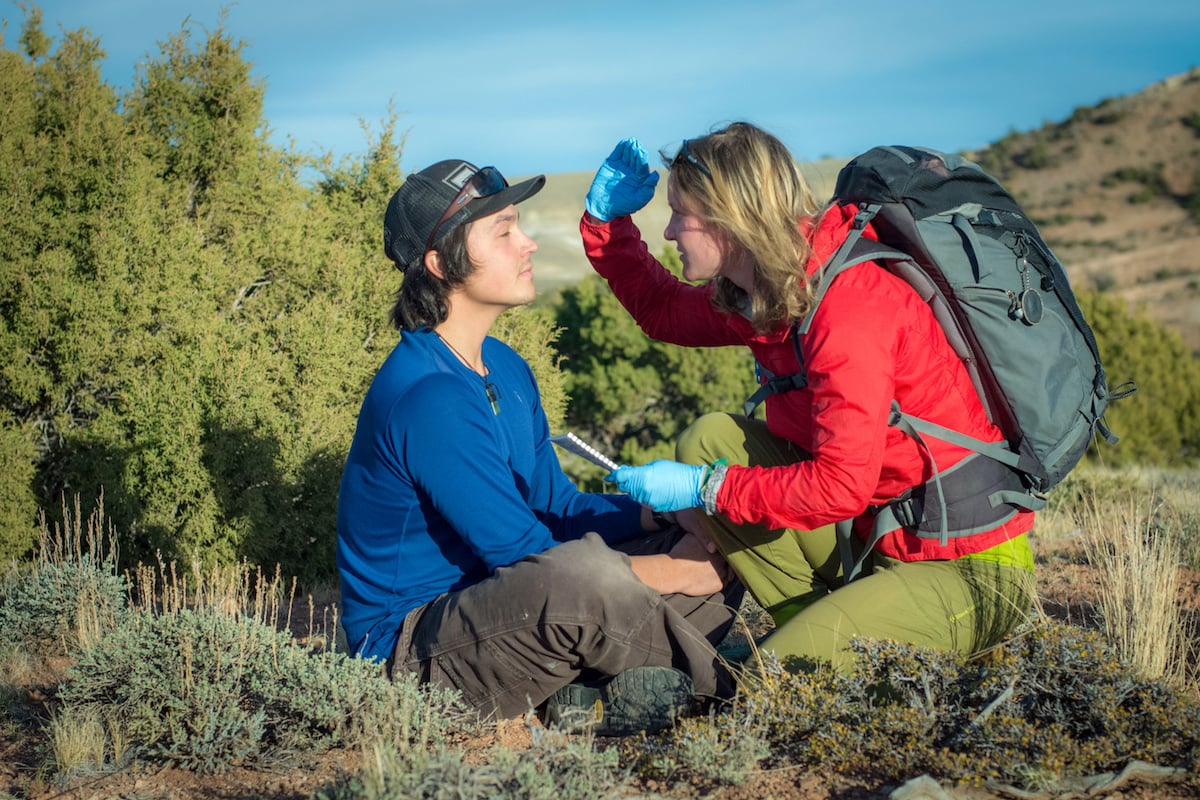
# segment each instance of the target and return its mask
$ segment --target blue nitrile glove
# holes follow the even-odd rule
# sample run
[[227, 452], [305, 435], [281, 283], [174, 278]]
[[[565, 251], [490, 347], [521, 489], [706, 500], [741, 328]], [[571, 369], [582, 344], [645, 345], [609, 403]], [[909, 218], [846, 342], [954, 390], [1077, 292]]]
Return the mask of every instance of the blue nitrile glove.
[[604, 479], [608, 482], [616, 483], [618, 488], [639, 502], [661, 512], [676, 511], [701, 505], [701, 489], [706, 467], [665, 460], [657, 460], [643, 466], [620, 466]]
[[619, 217], [629, 215], [643, 208], [652, 198], [659, 178], [658, 173], [650, 170], [647, 153], [636, 138], [625, 138], [620, 141], [596, 173], [585, 200], [586, 211], [594, 218], [607, 222]]

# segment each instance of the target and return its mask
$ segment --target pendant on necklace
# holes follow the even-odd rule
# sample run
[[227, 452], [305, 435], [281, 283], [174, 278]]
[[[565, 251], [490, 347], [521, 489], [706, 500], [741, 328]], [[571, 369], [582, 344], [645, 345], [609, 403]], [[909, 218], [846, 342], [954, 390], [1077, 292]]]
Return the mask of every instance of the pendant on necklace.
[[500, 398], [498, 390], [494, 385], [485, 379], [484, 380], [485, 392], [495, 416], [500, 414], [499, 400]]
[[499, 401], [500, 397], [498, 389], [487, 378], [487, 371], [486, 364], [483, 364], [484, 371], [482, 374], [448, 341], [436, 329], [434, 333], [454, 354], [466, 367], [477, 374], [484, 381], [485, 394], [492, 408], [494, 415], [500, 415]]

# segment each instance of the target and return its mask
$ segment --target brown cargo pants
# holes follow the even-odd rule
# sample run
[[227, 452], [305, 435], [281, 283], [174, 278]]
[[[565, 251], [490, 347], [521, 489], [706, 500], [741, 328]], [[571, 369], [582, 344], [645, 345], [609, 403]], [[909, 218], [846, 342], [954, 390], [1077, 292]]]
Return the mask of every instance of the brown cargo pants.
[[618, 673], [633, 666], [673, 666], [691, 676], [698, 696], [729, 697], [734, 691], [733, 679], [714, 648], [729, 631], [745, 590], [735, 578], [721, 593], [703, 597], [663, 596], [640, 581], [633, 572], [627, 555], [667, 552], [683, 532], [676, 530], [637, 538], [613, 550], [596, 533], [557, 546], [499, 570], [477, 585], [443, 595], [407, 614], [393, 657], [387, 664], [389, 676], [403, 670], [416, 674], [421, 682], [458, 690], [482, 716], [516, 717], [542, 704], [551, 694], [568, 683]]

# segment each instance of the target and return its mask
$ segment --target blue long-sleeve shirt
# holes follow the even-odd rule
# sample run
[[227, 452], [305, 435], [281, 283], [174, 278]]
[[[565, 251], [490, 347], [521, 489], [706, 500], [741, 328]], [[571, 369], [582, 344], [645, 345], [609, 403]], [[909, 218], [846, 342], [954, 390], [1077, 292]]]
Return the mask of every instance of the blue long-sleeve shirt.
[[[351, 651], [363, 657], [386, 659], [391, 655], [405, 614], [444, 593], [473, 585], [501, 567], [594, 530], [612, 544], [638, 533], [640, 507], [626, 496], [580, 493], [562, 471], [552, 445], [536, 382], [525, 360], [503, 343], [489, 336], [483, 343], [483, 360], [489, 371], [487, 381], [464, 365], [431, 330], [406, 331], [376, 375], [362, 405], [339, 491], [337, 560], [340, 575], [344, 625]], [[492, 387], [498, 414], [486, 394], [485, 383]]]

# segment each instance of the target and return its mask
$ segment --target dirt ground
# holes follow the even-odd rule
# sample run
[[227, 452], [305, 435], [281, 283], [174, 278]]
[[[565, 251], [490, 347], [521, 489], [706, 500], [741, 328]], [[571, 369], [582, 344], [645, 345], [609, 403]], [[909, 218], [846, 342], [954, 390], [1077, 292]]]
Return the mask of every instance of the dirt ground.
[[[157, 766], [134, 766], [118, 773], [84, 780], [67, 787], [56, 785], [44, 768], [46, 743], [17, 738], [11, 725], [5, 725], [0, 743], [0, 800], [10, 797], [46, 800], [98, 800], [105, 798], [140, 800], [163, 798], [206, 800], [303, 800], [331, 781], [358, 772], [361, 756], [355, 752], [333, 752], [289, 768], [282, 767], [266, 770], [234, 770], [218, 776], [199, 777], [187, 771]], [[993, 800], [1023, 796], [988, 791], [944, 788], [944, 794], [918, 792], [915, 787], [861, 785], [848, 777], [785, 769], [760, 773], [742, 786], [722, 789], [707, 796], [722, 800], [871, 800], [906, 797], [910, 800]], [[1050, 617], [1083, 625], [1095, 624], [1093, 606], [1097, 580], [1076, 547], [1067, 544], [1050, 549], [1039, 547], [1039, 581], [1042, 609]], [[1070, 797], [1109, 798], [1125, 800], [1181, 800], [1200, 797], [1200, 776], [1192, 774], [1170, 779], [1135, 777], [1095, 793], [1024, 795], [1049, 800]], [[531, 730], [523, 720], [503, 721], [465, 745], [469, 756], [482, 755], [495, 744], [519, 749], [530, 746]], [[1181, 580], [1180, 599], [1194, 621], [1200, 617], [1200, 571], [1186, 570]], [[670, 797], [690, 797], [683, 787], [647, 785], [641, 789]], [[35, 690], [23, 707], [36, 710], [47, 699]], [[47, 687], [54, 684], [55, 673], [66, 665], [53, 666], [43, 678]], [[18, 728], [37, 728], [33, 720], [27, 719]]]

